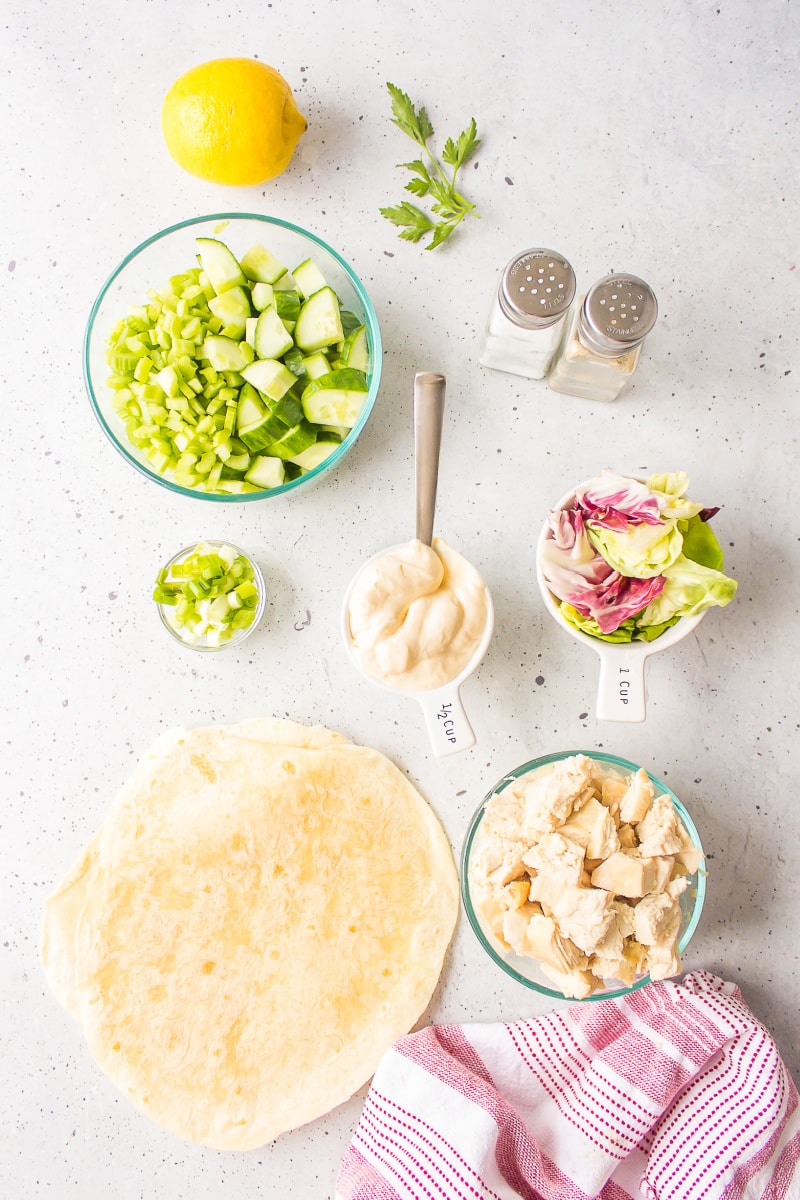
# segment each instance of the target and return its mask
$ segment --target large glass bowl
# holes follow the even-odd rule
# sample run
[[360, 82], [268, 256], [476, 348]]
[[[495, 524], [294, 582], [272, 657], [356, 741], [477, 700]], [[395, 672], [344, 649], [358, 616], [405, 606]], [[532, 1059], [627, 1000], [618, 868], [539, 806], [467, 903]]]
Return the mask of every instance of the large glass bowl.
[[[336, 466], [354, 445], [369, 417], [378, 392], [382, 365], [382, 346], [376, 314], [363, 285], [347, 262], [330, 246], [310, 232], [281, 219], [259, 214], [221, 213], [186, 220], [156, 233], [129, 253], [104, 284], [91, 311], [84, 341], [84, 375], [90, 401], [103, 431], [123, 457], [144, 476], [176, 493], [212, 502], [243, 503], [281, 495], [311, 484]], [[218, 238], [226, 243], [237, 257], [243, 255], [253, 243], [260, 241], [291, 269], [305, 259], [312, 257], [346, 309], [352, 311], [366, 327], [370, 355], [369, 390], [357, 422], [335, 451], [320, 465], [297, 478], [267, 490], [241, 494], [219, 494], [202, 492], [180, 485], [155, 470], [140, 451], [128, 439], [124, 425], [112, 406], [113, 391], [105, 383], [111, 372], [105, 356], [108, 337], [115, 324], [135, 306], [146, 302], [148, 290], [164, 288], [171, 277], [196, 265], [196, 237]]]
[[[480, 943], [491, 959], [516, 981], [537, 992], [556, 999], [574, 999], [557, 990], [541, 969], [535, 958], [518, 955], [506, 949], [495, 937], [476, 910], [470, 894], [469, 879], [470, 855], [487, 806], [492, 797], [512, 785], [521, 777], [541, 767], [580, 754], [625, 774], [638, 772], [639, 765], [620, 757], [595, 751], [572, 750], [553, 753], [537, 758], [518, 767], [502, 778], [486, 796], [472, 818], [464, 842], [461, 860], [461, 885], [463, 901], [469, 922]], [[697, 872], [690, 877], [690, 885], [679, 897], [682, 917], [679, 936], [679, 950], [683, 954], [697, 928], [704, 902], [706, 886], [705, 860], [703, 859]], [[669, 796], [694, 845], [703, 854], [700, 838], [694, 823], [683, 804], [663, 782], [647, 771], [647, 775], [657, 791]], [[644, 975], [630, 986], [612, 985], [594, 992], [587, 1000], [600, 1000], [623, 996], [649, 983], [649, 975]]]

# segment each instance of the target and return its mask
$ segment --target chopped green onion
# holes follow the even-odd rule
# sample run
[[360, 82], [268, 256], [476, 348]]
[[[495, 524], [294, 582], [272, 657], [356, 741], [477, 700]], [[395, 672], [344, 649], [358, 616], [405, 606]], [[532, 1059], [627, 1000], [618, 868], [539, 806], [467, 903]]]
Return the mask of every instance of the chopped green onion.
[[161, 568], [157, 574], [153, 595], [155, 601], [169, 610], [163, 615], [170, 626], [186, 644], [218, 647], [227, 643], [241, 631], [250, 628], [254, 621], [259, 598], [259, 590], [252, 561], [229, 545], [200, 542], [170, 567]]

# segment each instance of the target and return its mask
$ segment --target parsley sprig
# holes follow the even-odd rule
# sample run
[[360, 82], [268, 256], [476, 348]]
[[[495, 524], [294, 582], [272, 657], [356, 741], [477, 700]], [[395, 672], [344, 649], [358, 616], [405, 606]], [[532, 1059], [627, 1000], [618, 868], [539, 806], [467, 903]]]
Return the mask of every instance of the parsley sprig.
[[418, 197], [431, 197], [430, 208], [436, 219], [409, 201], [403, 201], [398, 205], [379, 209], [382, 215], [396, 225], [401, 227], [400, 238], [416, 243], [429, 234], [433, 234], [425, 249], [433, 250], [447, 239], [466, 215], [479, 216], [473, 204], [456, 189], [456, 179], [459, 169], [474, 153], [480, 144], [474, 117], [455, 141], [448, 136], [441, 155], [441, 163], [427, 145], [434, 131], [425, 108], [416, 109], [407, 94], [391, 83], [387, 83], [392, 105], [393, 123], [422, 148], [426, 161], [421, 158], [397, 165], [412, 172], [412, 177], [405, 185], [405, 189]]

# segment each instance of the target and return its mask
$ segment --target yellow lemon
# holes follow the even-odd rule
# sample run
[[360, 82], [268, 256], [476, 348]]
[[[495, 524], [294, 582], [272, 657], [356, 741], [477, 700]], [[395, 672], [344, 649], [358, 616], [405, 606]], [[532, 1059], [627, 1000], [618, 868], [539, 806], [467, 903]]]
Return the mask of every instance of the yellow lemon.
[[203, 179], [220, 184], [243, 186], [260, 184], [280, 174], [287, 167], [300, 137], [307, 128], [307, 122], [297, 108], [290, 86], [277, 70], [258, 61], [246, 58], [222, 58], [198, 65], [179, 77], [167, 93], [162, 110], [162, 128], [169, 153], [185, 170]]

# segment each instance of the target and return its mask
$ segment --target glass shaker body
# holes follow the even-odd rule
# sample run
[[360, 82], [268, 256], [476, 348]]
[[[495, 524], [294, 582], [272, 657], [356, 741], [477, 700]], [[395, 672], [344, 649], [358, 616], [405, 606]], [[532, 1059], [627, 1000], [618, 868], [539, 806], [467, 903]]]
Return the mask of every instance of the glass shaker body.
[[544, 379], [560, 340], [564, 322], [575, 292], [575, 276], [570, 264], [560, 255], [545, 249], [532, 249], [515, 256], [503, 271], [489, 315], [479, 361], [484, 366], [533, 379]]
[[655, 297], [649, 286], [637, 277], [613, 275], [600, 280], [573, 308], [564, 326], [562, 339], [548, 376], [548, 386], [555, 391], [597, 401], [614, 401], [637, 369], [643, 341], [655, 324], [657, 309]]

